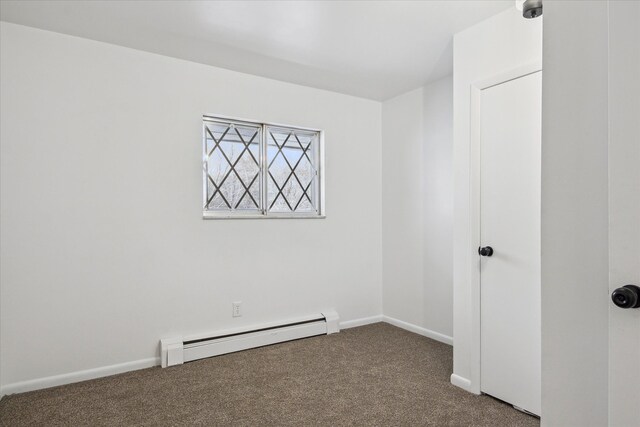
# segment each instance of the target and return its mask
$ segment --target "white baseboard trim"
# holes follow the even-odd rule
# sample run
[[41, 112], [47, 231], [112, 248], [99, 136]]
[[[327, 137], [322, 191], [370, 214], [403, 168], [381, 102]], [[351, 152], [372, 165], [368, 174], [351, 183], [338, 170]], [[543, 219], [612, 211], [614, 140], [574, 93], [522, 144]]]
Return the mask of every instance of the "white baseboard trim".
[[160, 357], [151, 358], [85, 370], [19, 382], [8, 384], [0, 388], [0, 396], [17, 393], [20, 393], [73, 383], [88, 380], [109, 376], [122, 373], [156, 366], [160, 365]]
[[449, 345], [453, 345], [453, 338], [449, 336], [406, 322], [387, 316], [381, 316], [384, 318], [382, 320], [385, 322], [398, 327], [432, 339]]
[[450, 378], [451, 383], [456, 386], [463, 389], [468, 392], [475, 394], [481, 394], [474, 390], [471, 385], [471, 381], [468, 379], [455, 374], [452, 374]]
[[355, 327], [362, 326], [374, 323], [378, 323], [383, 321], [383, 315], [373, 316], [369, 317], [340, 322], [340, 329], [346, 329]]
[[[109, 376], [122, 373], [161, 365], [160, 364], [160, 357], [145, 359], [80, 371], [63, 374], [8, 384], [0, 387], [0, 397], [10, 394], [27, 392], [42, 389]], [[380, 322], [382, 321], [382, 315], [378, 315], [369, 317], [340, 322], [340, 328], [345, 329]]]
[[[20, 393], [99, 378], [160, 365], [160, 357], [156, 357], [140, 360], [69, 373], [8, 384], [0, 387], [0, 397], [9, 394]], [[378, 315], [340, 322], [340, 329], [346, 329], [381, 322], [385, 322], [401, 328], [438, 341], [451, 345], [453, 341], [451, 337], [384, 315]], [[456, 385], [467, 390], [470, 385], [469, 381], [459, 376], [455, 383], [453, 374], [450, 381]]]

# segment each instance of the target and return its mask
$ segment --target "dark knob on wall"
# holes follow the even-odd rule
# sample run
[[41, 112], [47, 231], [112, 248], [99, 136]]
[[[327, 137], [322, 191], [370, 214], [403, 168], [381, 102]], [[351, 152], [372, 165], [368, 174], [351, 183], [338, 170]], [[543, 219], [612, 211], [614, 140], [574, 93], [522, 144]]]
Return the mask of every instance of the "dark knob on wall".
[[640, 287], [633, 285], [625, 285], [625, 286], [615, 289], [610, 297], [615, 305], [621, 308], [640, 308]]
[[480, 247], [478, 250], [479, 255], [489, 257], [493, 255], [493, 251], [492, 247], [488, 246], [484, 247]]

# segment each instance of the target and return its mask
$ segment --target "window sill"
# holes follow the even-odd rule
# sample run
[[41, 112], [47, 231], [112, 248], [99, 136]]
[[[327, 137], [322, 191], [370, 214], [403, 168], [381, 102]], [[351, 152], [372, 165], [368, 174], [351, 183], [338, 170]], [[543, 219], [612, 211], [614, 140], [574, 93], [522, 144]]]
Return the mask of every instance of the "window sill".
[[275, 214], [263, 215], [257, 214], [233, 215], [218, 213], [203, 213], [202, 218], [206, 220], [229, 220], [260, 219], [325, 219], [327, 215], [307, 214], [294, 214], [296, 215], [288, 214]]

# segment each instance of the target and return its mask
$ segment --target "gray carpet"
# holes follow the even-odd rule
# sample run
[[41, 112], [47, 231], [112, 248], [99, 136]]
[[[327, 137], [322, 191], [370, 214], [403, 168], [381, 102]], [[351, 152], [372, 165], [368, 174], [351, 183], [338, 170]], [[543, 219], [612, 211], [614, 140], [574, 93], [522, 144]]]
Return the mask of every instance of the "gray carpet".
[[487, 396], [475, 396], [452, 386], [449, 381], [452, 365], [452, 350], [449, 346], [383, 323], [341, 331], [337, 334], [307, 339], [216, 357], [166, 369], [152, 368], [100, 379], [5, 397], [0, 402], [0, 426], [65, 425], [72, 426], [125, 425], [296, 425], [347, 425], [517, 426], [539, 426], [539, 421]]

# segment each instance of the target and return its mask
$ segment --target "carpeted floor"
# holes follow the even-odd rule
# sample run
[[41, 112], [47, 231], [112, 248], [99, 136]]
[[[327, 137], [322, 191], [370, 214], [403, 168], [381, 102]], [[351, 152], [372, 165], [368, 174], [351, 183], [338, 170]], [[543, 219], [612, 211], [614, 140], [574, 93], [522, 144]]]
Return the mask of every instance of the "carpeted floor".
[[0, 426], [64, 425], [71, 426], [91, 425], [209, 425], [213, 426], [304, 425], [412, 426], [417, 425], [450, 426], [539, 426], [539, 420], [515, 410], [506, 404], [486, 396], [475, 396], [450, 385], [449, 378], [452, 368], [452, 350], [449, 346], [383, 323], [341, 331], [337, 334], [307, 339], [216, 357], [166, 369], [152, 368], [100, 379], [21, 394], [6, 396], [0, 401]]

